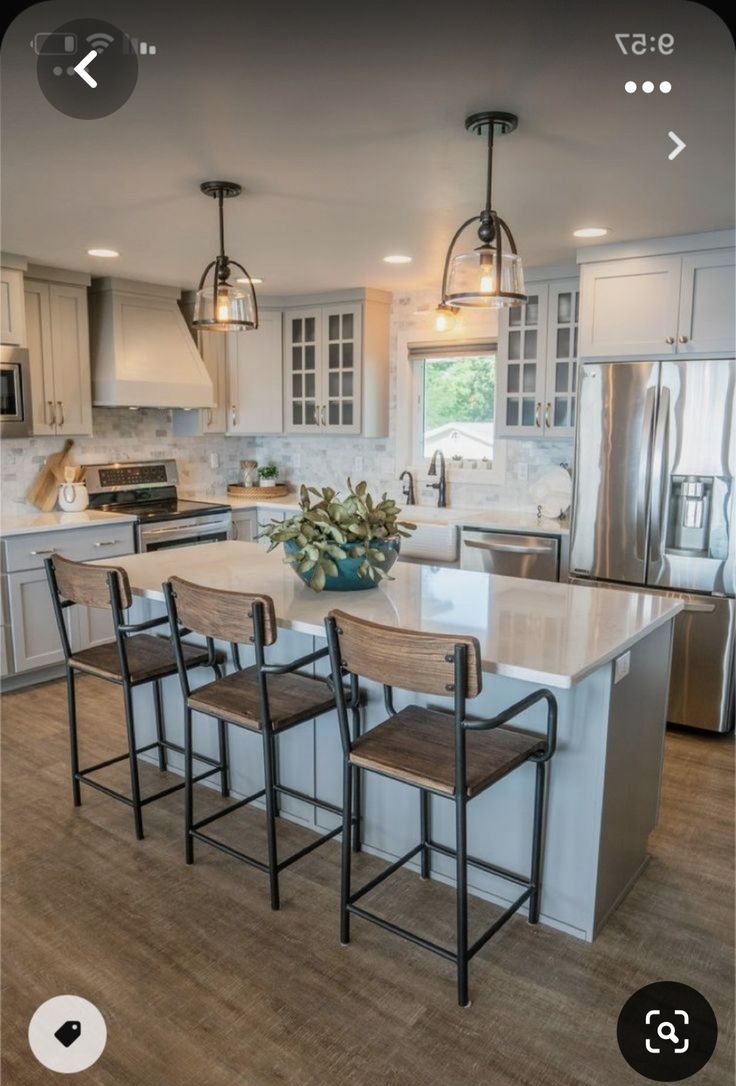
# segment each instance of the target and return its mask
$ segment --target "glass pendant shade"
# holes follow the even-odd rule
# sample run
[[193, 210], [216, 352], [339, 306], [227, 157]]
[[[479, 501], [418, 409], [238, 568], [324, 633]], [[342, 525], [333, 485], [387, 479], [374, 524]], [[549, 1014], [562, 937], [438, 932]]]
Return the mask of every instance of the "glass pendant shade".
[[482, 245], [472, 250], [452, 256], [449, 266], [444, 301], [452, 306], [486, 308], [499, 308], [520, 304], [524, 299], [524, 283], [522, 261], [518, 254], [513, 252], [502, 252], [500, 262], [500, 284], [497, 280], [496, 250], [490, 245]]
[[216, 289], [213, 282], [207, 282], [197, 291], [194, 312], [194, 324], [204, 330], [231, 331], [248, 330], [257, 327], [257, 319], [255, 295], [252, 285], [227, 282], [219, 282]]

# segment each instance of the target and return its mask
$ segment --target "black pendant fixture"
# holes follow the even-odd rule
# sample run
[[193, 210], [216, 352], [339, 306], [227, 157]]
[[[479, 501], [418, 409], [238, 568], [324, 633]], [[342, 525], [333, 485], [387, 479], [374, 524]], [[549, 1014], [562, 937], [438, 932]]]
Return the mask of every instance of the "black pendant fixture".
[[[207, 265], [200, 279], [195, 301], [193, 325], [204, 330], [227, 331], [252, 330], [258, 328], [258, 308], [254, 284], [248, 272], [242, 265], [228, 257], [225, 252], [223, 206], [224, 199], [239, 196], [242, 190], [239, 184], [226, 181], [206, 181], [199, 186], [202, 192], [218, 201], [220, 251], [216, 258]], [[243, 277], [231, 282], [230, 278], [233, 268], [243, 273]]]
[[[526, 302], [522, 264], [512, 235], [507, 225], [492, 208], [492, 175], [494, 136], [511, 132], [517, 127], [518, 119], [514, 114], [495, 111], [486, 111], [469, 116], [465, 122], [465, 130], [487, 138], [487, 168], [486, 197], [484, 209], [461, 225], [453, 237], [445, 259], [442, 288], [441, 311], [451, 307], [487, 308], [494, 309], [518, 305]], [[479, 223], [477, 234], [481, 244], [470, 250], [454, 254], [455, 245], [465, 230], [475, 222]]]

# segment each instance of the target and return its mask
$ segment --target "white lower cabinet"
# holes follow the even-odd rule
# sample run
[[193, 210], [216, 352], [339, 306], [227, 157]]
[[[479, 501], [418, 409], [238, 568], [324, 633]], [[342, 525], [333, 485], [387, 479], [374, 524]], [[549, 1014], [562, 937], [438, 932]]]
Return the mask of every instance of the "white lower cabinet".
[[[10, 537], [3, 540], [3, 557], [2, 592], [7, 604], [4, 629], [13, 657], [6, 662], [7, 674], [19, 674], [63, 663], [63, 655], [43, 559], [56, 550], [75, 560], [88, 560], [102, 557], [110, 558], [134, 552], [133, 525], [122, 525], [113, 529], [102, 526]], [[104, 609], [75, 606], [65, 610], [65, 619], [72, 648], [77, 651], [112, 640], [113, 634], [111, 613]]]
[[258, 515], [257, 510], [251, 509], [238, 511], [233, 508], [232, 515], [232, 538], [239, 541], [254, 541], [258, 532]]

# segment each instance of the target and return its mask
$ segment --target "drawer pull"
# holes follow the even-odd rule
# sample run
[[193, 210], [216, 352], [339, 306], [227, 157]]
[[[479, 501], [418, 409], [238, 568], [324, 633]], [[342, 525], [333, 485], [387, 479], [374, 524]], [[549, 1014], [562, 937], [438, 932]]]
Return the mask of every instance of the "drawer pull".
[[104, 540], [95, 542], [94, 546], [97, 548], [115, 545], [121, 541], [114, 540]]
[[466, 540], [465, 546], [472, 548], [497, 552], [534, 555], [549, 554], [554, 554], [554, 544], [547, 546], [528, 546]]
[[53, 548], [52, 549], [38, 550], [33, 550], [29, 553], [33, 556], [51, 555], [55, 552]]

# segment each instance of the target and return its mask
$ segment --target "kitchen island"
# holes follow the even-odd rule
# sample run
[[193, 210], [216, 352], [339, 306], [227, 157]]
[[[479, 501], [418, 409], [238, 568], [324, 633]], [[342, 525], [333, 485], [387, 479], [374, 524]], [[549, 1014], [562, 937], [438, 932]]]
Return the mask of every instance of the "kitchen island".
[[[491, 716], [540, 686], [551, 687], [558, 701], [558, 747], [550, 768], [541, 921], [590, 941], [647, 862], [647, 837], [657, 822], [673, 627], [681, 603], [667, 598], [425, 566], [395, 565], [394, 580], [365, 592], [314, 594], [283, 561], [280, 550], [269, 554], [258, 544], [230, 541], [120, 557], [114, 563], [127, 571], [136, 600], [136, 621], [163, 611], [162, 582], [173, 574], [212, 587], [271, 595], [280, 632], [269, 658], [282, 663], [324, 645], [324, 616], [336, 607], [373, 621], [417, 630], [469, 634], [479, 639], [485, 688], [467, 709], [474, 716]], [[469, 805], [469, 852], [508, 869], [528, 871], [535, 768], [526, 764]], [[335, 714], [327, 714], [314, 723], [278, 737], [282, 783], [334, 803], [340, 803], [341, 751]], [[418, 841], [419, 793], [400, 782], [369, 774], [364, 788], [364, 848], [391, 860], [408, 851]], [[233, 726], [230, 731], [232, 793], [244, 796], [260, 788], [260, 738]], [[300, 801], [283, 798], [283, 815], [321, 831], [336, 825], [334, 817]], [[453, 806], [440, 797], [432, 797], [433, 836], [442, 844], [454, 845]], [[182, 703], [176, 678], [165, 681], [168, 736], [181, 743], [183, 731]], [[470, 891], [500, 903], [509, 903], [508, 886], [493, 876], [471, 869]], [[363, 727], [370, 728], [385, 718], [381, 685], [367, 682]], [[136, 690], [138, 743], [154, 736], [150, 691]], [[214, 757], [217, 730], [198, 722], [195, 713], [195, 748]], [[544, 709], [537, 704], [514, 723], [541, 734], [545, 728]], [[452, 882], [452, 861], [435, 853], [432, 876]], [[397, 709], [410, 703], [441, 705], [443, 700], [396, 692]], [[193, 685], [212, 680], [210, 671], [192, 675]], [[254, 661], [251, 647], [240, 648], [242, 663]], [[172, 753], [171, 767], [180, 770], [182, 760]]]

